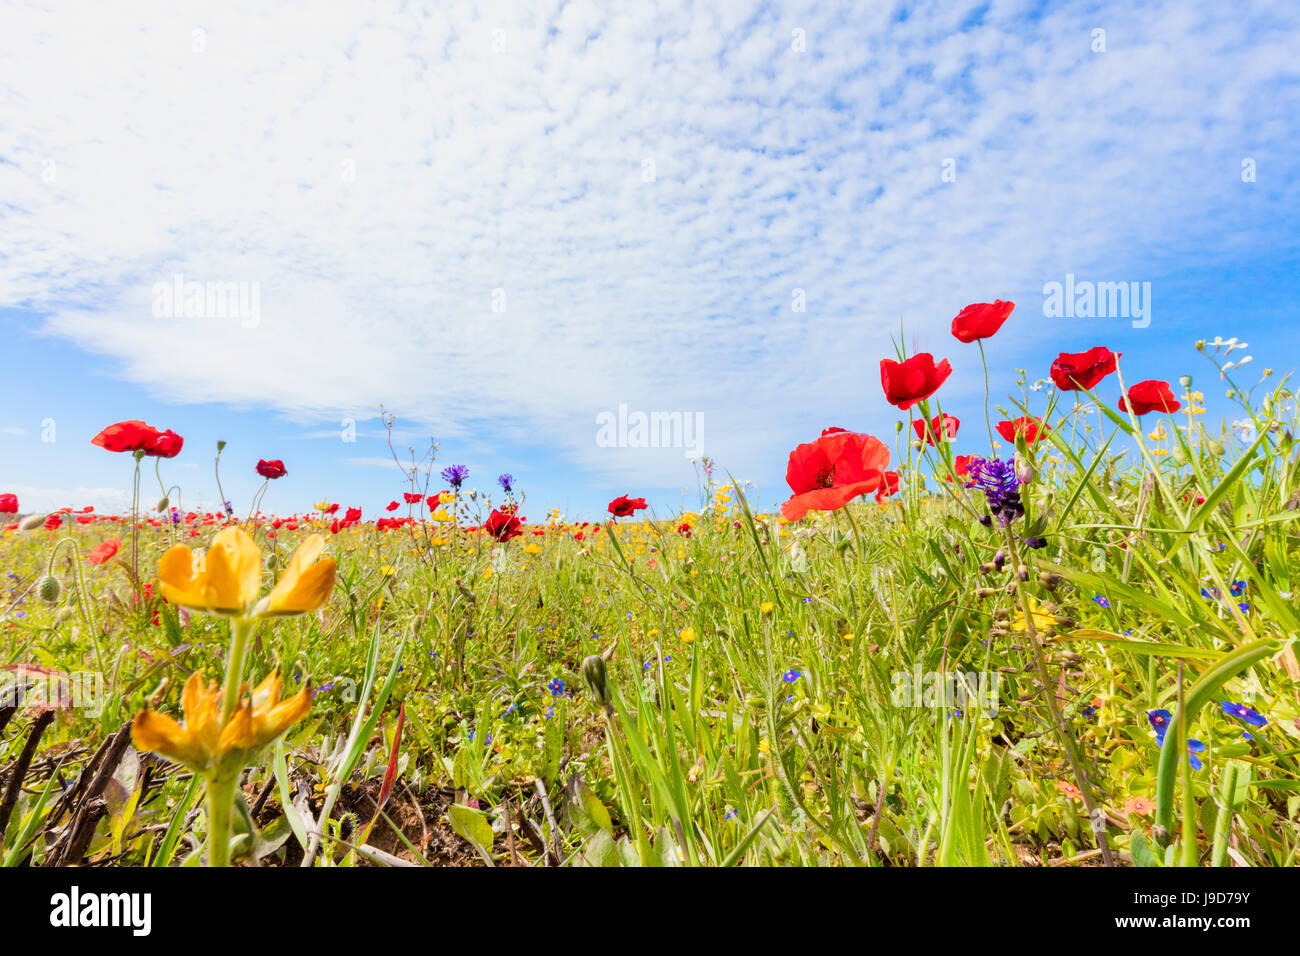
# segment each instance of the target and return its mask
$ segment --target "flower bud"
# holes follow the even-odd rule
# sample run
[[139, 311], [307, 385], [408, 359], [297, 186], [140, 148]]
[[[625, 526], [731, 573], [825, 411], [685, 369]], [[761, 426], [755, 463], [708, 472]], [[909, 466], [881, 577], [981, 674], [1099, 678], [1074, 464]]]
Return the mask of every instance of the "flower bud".
[[169, 506], [169, 497], [165, 495], [157, 502], [156, 511], [160, 513], [166, 511]]
[[227, 442], [223, 440], [218, 440], [216, 444], [218, 455], [223, 451], [227, 444]]
[[66, 606], [60, 608], [56, 616], [56, 620], [61, 623], [65, 622], [74, 616], [75, 612], [73, 607], [64, 605]]
[[40, 581], [38, 585], [38, 594], [41, 599], [47, 603], [52, 604], [57, 602], [61, 595], [61, 584], [58, 579], [51, 575], [47, 574]]
[[1032, 549], [1040, 549], [1046, 546], [1048, 540], [1044, 537], [1031, 537], [1023, 539], [1026, 546]]
[[612, 712], [612, 707], [608, 690], [606, 666], [603, 657], [597, 654], [586, 657], [582, 665], [582, 673], [585, 680], [595, 702], [607, 710]]
[[1017, 480], [1020, 484], [1025, 485], [1032, 483], [1035, 477], [1033, 468], [1029, 461], [1017, 454], [1015, 458], [1015, 472]]
[[1025, 565], [1021, 564], [1017, 570], [1017, 577], [1020, 582], [1027, 582], [1029, 579], [1029, 568]]
[[19, 531], [29, 531], [43, 526], [46, 516], [42, 514], [33, 514], [24, 519], [19, 525]]

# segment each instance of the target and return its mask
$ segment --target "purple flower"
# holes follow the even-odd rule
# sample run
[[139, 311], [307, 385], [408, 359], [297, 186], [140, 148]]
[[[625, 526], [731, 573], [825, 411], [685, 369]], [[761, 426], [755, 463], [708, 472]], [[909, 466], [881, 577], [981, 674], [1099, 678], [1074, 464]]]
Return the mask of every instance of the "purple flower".
[[440, 474], [443, 479], [450, 484], [453, 490], [459, 491], [462, 485], [469, 475], [469, 471], [467, 467], [463, 465], [454, 465], [442, 470]]
[[512, 490], [513, 478], [512, 474], [506, 473], [499, 476], [497, 480], [500, 485], [505, 492], [509, 494]]
[[985, 493], [990, 512], [1005, 527], [1025, 513], [1018, 489], [1019, 483], [1013, 462], [990, 458], [975, 458], [969, 463], [968, 472], [970, 479], [967, 483], [967, 487], [977, 488]]

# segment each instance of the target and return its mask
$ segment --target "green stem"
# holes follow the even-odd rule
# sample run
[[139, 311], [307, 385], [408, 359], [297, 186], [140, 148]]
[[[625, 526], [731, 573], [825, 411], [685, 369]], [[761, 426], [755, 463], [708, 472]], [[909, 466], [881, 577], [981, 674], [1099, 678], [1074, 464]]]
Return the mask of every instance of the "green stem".
[[232, 623], [232, 635], [227, 664], [222, 719], [222, 725], [229, 721], [237, 708], [242, 684], [248, 639], [253, 627], [253, 622], [245, 618], [235, 618]]
[[208, 866], [213, 867], [228, 867], [230, 863], [229, 855], [231, 812], [234, 796], [235, 780], [220, 780], [208, 779], [207, 786], [206, 808], [208, 828]]
[[976, 339], [979, 347], [984, 374], [985, 392], [985, 421], [990, 443], [991, 454], [996, 456], [996, 449], [992, 431], [990, 411], [989, 407], [990, 397], [990, 388], [988, 370], [985, 354], [981, 340]]
[[[1027, 591], [1016, 578], [1016, 592], [1025, 620], [1028, 643], [1032, 649], [1042, 689], [1044, 702], [1051, 716], [1053, 727], [1065, 751], [1068, 763], [1085, 807], [1104, 866], [1110, 867], [1114, 865], [1105, 828], [1105, 817], [1095, 804], [1091, 784], [1084, 770], [1073, 736], [1060, 711], [1039, 640]], [[1005, 535], [1009, 560], [1013, 567], [1018, 566], [1020, 561], [1013, 533], [1007, 527]]]

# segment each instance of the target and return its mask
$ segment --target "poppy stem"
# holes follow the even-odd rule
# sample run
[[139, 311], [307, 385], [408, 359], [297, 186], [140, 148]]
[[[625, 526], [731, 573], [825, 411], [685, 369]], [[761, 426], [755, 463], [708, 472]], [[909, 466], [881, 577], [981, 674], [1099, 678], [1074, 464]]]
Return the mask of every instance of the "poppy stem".
[[985, 391], [985, 421], [990, 443], [991, 454], [996, 456], [996, 448], [993, 436], [989, 406], [990, 398], [990, 387], [987, 362], [981, 339], [977, 339], [984, 373]]

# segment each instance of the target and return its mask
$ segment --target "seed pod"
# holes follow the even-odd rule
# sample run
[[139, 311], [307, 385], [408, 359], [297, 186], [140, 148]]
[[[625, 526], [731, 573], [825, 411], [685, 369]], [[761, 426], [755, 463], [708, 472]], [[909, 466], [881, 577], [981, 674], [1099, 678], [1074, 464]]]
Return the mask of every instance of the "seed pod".
[[1040, 572], [1038, 576], [1038, 581], [1041, 585], [1049, 590], [1053, 590], [1059, 586], [1063, 580], [1061, 576], [1054, 572]]
[[1020, 582], [1028, 582], [1030, 573], [1028, 566], [1021, 564], [1017, 570], [1017, 577]]
[[61, 584], [58, 579], [51, 575], [46, 574], [40, 581], [38, 585], [38, 594], [41, 599], [47, 603], [52, 604], [57, 602], [61, 595]]
[[976, 589], [976, 596], [982, 599], [990, 597], [998, 593], [999, 589], [985, 587]]

